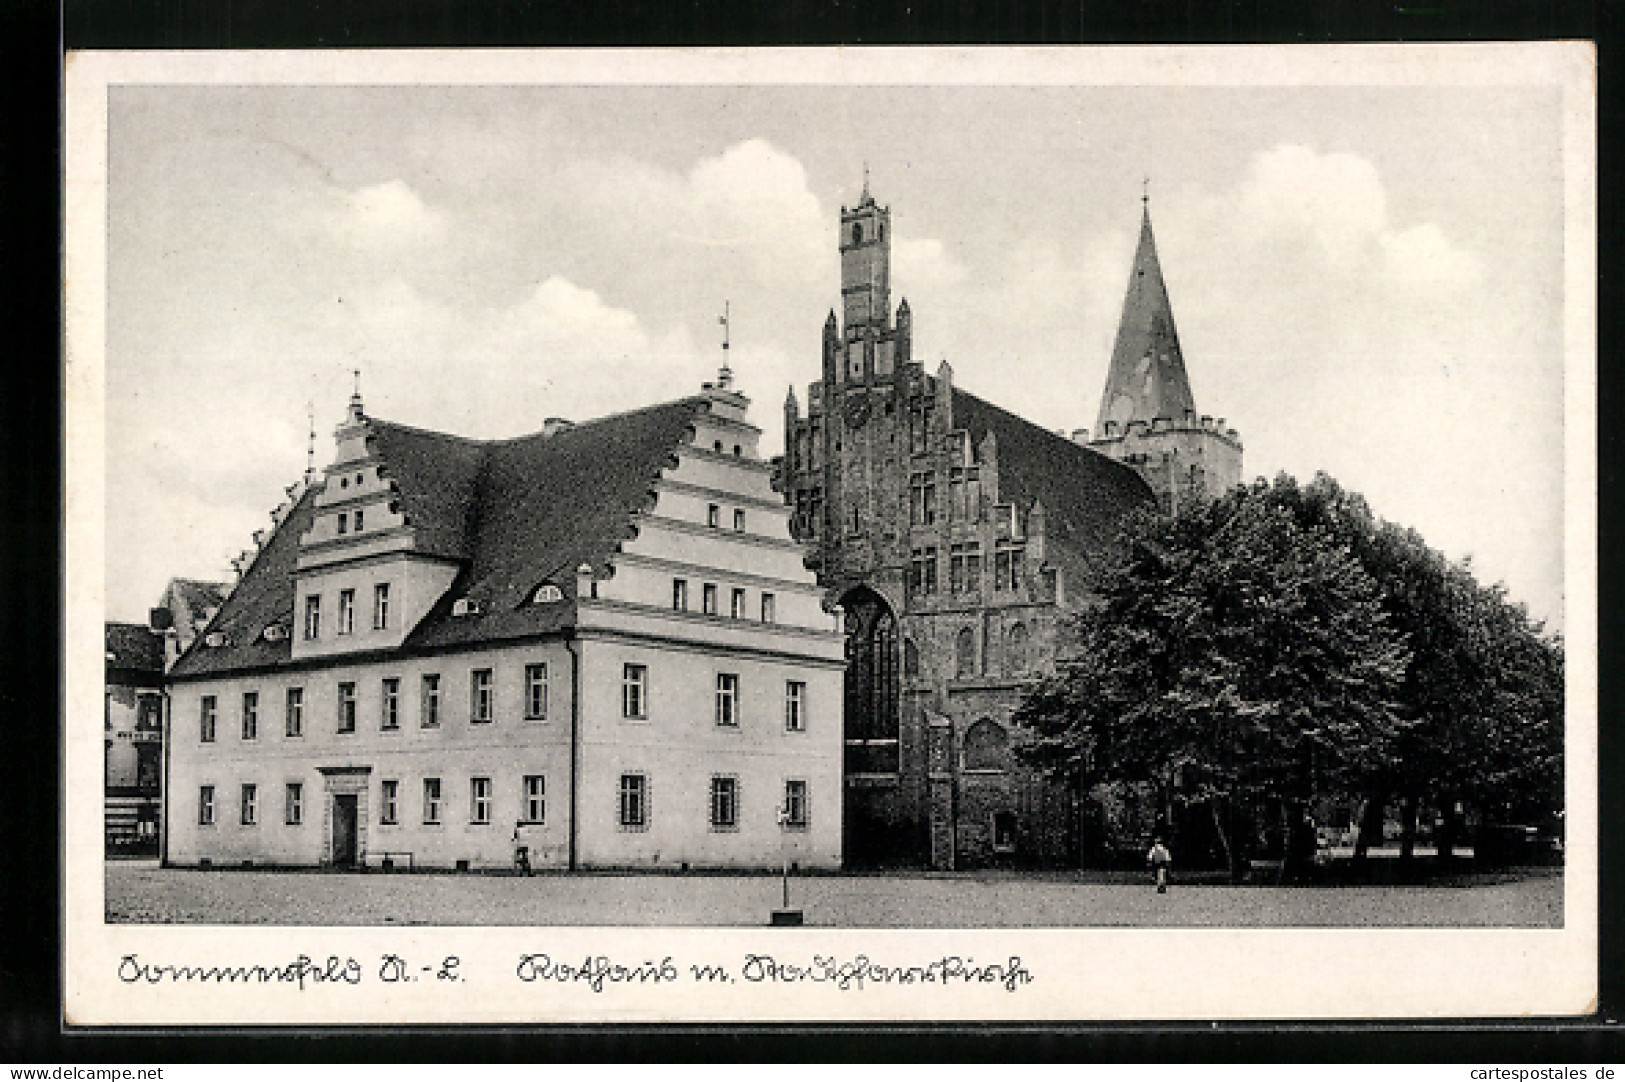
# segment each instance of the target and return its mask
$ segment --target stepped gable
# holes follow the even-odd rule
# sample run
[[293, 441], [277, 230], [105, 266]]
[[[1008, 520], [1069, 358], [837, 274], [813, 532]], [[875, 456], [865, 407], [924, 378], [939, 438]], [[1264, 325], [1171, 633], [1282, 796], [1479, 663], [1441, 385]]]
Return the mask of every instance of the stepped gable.
[[[406, 639], [405, 651], [551, 632], [571, 623], [573, 604], [528, 604], [536, 585], [552, 581], [573, 601], [576, 568], [585, 561], [597, 570], [631, 532], [635, 514], [648, 505], [653, 484], [672, 459], [695, 418], [709, 405], [694, 397], [583, 423], [550, 436], [538, 434], [503, 441], [476, 441], [370, 419], [385, 476], [395, 481], [418, 552], [459, 559], [465, 566], [446, 593]], [[305, 494], [256, 557], [205, 632], [223, 632], [228, 644], [210, 649], [201, 636], [173, 668], [171, 677], [182, 678], [291, 664], [298, 541], [313, 525], [315, 490]], [[463, 596], [480, 601], [477, 615], [452, 617], [452, 603]], [[263, 627], [273, 622], [289, 627], [290, 635], [272, 643], [263, 637]]]
[[1147, 207], [1142, 216], [1142, 228], [1125, 299], [1096, 427], [1096, 436], [1105, 436], [1107, 422], [1115, 423], [1120, 434], [1132, 420], [1150, 424], [1157, 417], [1179, 420], [1196, 411], [1156, 250]]
[[[291, 635], [274, 642], [264, 639], [262, 630], [270, 623], [279, 623], [294, 633], [294, 576], [301, 538], [313, 525], [315, 490], [307, 490], [259, 552], [210, 622], [171, 669], [171, 679], [289, 663], [291, 659]], [[206, 636], [217, 631], [226, 636], [227, 645], [217, 648], [205, 647]]]
[[145, 625], [109, 621], [105, 626], [106, 667], [162, 674], [163, 669], [163, 653], [162, 638]]
[[[535, 587], [545, 581], [558, 585], [569, 599], [575, 598], [576, 568], [585, 562], [601, 573], [605, 561], [632, 532], [634, 515], [649, 505], [651, 490], [697, 416], [709, 406], [702, 398], [693, 397], [582, 423], [549, 436], [538, 434], [487, 445], [470, 520], [471, 561], [462, 575], [407, 640], [407, 648], [466, 643], [551, 631], [569, 624], [573, 605], [527, 603]], [[482, 604], [478, 615], [451, 618], [450, 607], [458, 597], [471, 597]]]
[[1043, 504], [1047, 559], [1063, 568], [1074, 587], [1087, 583], [1115, 542], [1121, 518], [1132, 509], [1156, 506], [1152, 490], [1135, 469], [1048, 431], [955, 386], [952, 405], [953, 427], [967, 430], [976, 447], [991, 430], [996, 440], [999, 501], [1013, 504], [1025, 516], [1036, 502]]

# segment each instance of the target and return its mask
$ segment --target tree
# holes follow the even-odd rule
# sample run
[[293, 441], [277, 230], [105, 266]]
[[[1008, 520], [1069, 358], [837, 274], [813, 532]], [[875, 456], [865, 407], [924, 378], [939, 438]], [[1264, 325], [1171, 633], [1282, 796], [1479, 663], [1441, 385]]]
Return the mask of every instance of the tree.
[[1447, 857], [1460, 828], [1457, 805], [1474, 807], [1505, 822], [1552, 817], [1561, 807], [1563, 723], [1563, 662], [1561, 641], [1546, 635], [1521, 606], [1508, 601], [1503, 587], [1478, 584], [1469, 561], [1453, 562], [1427, 544], [1417, 532], [1376, 518], [1364, 501], [1321, 472], [1307, 487], [1281, 475], [1260, 497], [1292, 514], [1302, 528], [1323, 530], [1347, 546], [1381, 588], [1390, 626], [1405, 636], [1412, 654], [1398, 696], [1403, 725], [1393, 759], [1370, 772], [1366, 784], [1369, 814], [1360, 845], [1379, 830], [1388, 795], [1400, 798], [1404, 856], [1412, 853], [1418, 808], [1430, 803], [1444, 815], [1440, 852]]
[[1167, 516], [1143, 515], [1130, 524], [1118, 554], [1098, 586], [1098, 601], [1075, 619], [1076, 649], [1055, 676], [1035, 689], [1017, 715], [1033, 732], [1021, 754], [1049, 774], [1091, 781], [1150, 781], [1182, 801], [1207, 804], [1234, 874], [1242, 857], [1228, 820], [1235, 809], [1272, 803], [1280, 810], [1282, 835], [1291, 834], [1312, 794], [1351, 787], [1392, 755], [1400, 724], [1393, 699], [1409, 660], [1403, 637], [1390, 628], [1377, 585], [1347, 548], [1320, 526], [1304, 527], [1256, 487]]

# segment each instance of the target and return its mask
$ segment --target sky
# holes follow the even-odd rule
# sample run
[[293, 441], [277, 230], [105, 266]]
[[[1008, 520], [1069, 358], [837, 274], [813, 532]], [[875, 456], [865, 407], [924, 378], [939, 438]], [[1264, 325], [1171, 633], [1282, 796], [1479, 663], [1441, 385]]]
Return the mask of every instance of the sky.
[[107, 618], [142, 621], [171, 576], [230, 579], [230, 564], [306, 467], [308, 416], [315, 411], [318, 467], [328, 462], [356, 368], [369, 415], [484, 439], [533, 432], [551, 415], [580, 420], [693, 393], [721, 362], [719, 314], [730, 305], [733, 368], [769, 454], [780, 450], [784, 393], [818, 378], [822, 322], [840, 298], [836, 238], [840, 206], [857, 202], [867, 164], [873, 196], [893, 212], [892, 301], [910, 300], [917, 359], [952, 362], [956, 384], [1052, 430], [1094, 426], [1146, 194], [1197, 408], [1239, 429], [1246, 477], [1328, 472], [1385, 518], [1411, 527], [1559, 629], [1563, 622], [1563, 196], [1558, 92], [1535, 87], [405, 86], [169, 86], [114, 86], [108, 95], [107, 375]]

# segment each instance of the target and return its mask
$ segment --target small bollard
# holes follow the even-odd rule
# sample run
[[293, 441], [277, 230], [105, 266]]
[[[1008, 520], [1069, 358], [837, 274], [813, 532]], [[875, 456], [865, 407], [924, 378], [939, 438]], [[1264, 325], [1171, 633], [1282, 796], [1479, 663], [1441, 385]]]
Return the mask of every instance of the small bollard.
[[803, 911], [799, 909], [781, 909], [777, 908], [772, 911], [770, 926], [803, 926]]

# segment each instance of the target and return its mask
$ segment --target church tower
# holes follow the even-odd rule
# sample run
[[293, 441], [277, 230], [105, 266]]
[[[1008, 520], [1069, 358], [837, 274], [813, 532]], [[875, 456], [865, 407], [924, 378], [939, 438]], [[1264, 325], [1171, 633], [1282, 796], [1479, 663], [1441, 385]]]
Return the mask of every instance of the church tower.
[[1093, 439], [1083, 429], [1074, 437], [1100, 452], [1135, 467], [1153, 488], [1166, 511], [1174, 511], [1193, 498], [1212, 498], [1241, 482], [1242, 445], [1238, 433], [1220, 420], [1197, 413], [1155, 245], [1147, 201], [1143, 201], [1142, 224]]

